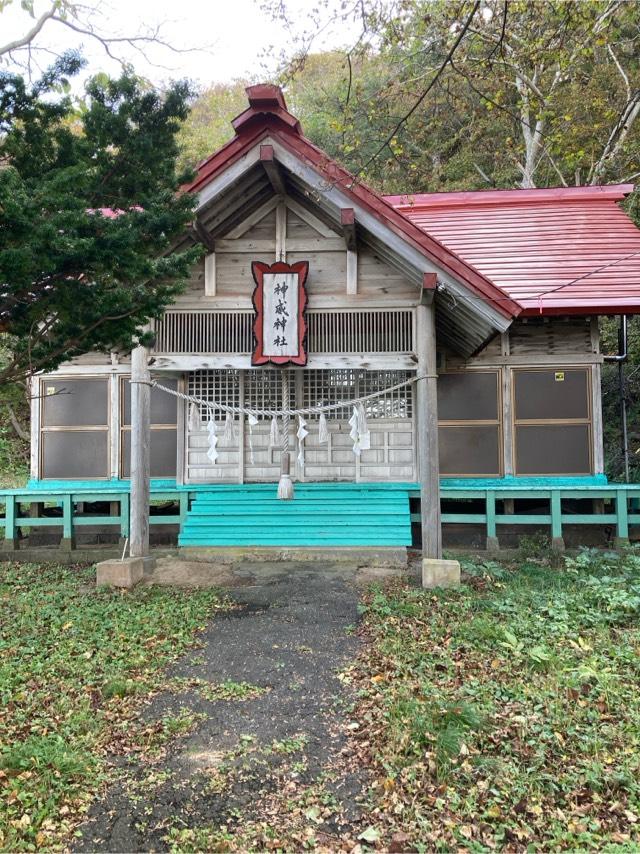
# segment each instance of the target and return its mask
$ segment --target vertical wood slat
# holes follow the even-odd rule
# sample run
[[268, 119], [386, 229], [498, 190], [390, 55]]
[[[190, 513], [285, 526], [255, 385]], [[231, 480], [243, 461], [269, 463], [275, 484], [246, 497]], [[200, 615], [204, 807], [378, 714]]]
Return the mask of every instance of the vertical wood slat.
[[[413, 312], [409, 309], [383, 310], [353, 310], [337, 312], [313, 311], [308, 313], [309, 349], [311, 353], [414, 353]], [[253, 347], [252, 329], [253, 313], [246, 311], [205, 311], [201, 312], [169, 311], [157, 325], [155, 353], [249, 354]]]

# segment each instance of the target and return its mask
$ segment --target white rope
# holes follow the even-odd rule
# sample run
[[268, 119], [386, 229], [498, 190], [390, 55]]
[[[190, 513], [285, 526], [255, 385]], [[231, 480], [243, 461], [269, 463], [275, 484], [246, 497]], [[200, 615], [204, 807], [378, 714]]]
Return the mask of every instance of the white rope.
[[285, 406], [281, 409], [258, 409], [233, 406], [207, 401], [164, 386], [154, 380], [148, 381], [130, 380], [131, 383], [145, 384], [163, 391], [175, 397], [206, 408], [218, 410], [225, 413], [238, 414], [256, 417], [283, 417], [283, 450], [288, 450], [288, 422], [291, 417], [319, 414], [353, 407], [364, 402], [381, 397], [389, 393], [423, 379], [437, 379], [437, 375], [424, 375], [413, 377], [386, 388], [361, 397], [335, 403], [294, 409]]

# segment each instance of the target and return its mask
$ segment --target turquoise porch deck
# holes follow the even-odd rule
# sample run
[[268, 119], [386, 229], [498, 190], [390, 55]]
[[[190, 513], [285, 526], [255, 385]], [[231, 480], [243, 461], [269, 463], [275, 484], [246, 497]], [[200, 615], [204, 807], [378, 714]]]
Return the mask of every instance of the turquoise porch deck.
[[[150, 515], [151, 526], [179, 525], [181, 545], [205, 544], [202, 529], [217, 530], [212, 545], [287, 545], [287, 539], [294, 545], [411, 545], [410, 521], [419, 522], [419, 514], [408, 514], [409, 498], [419, 498], [419, 483], [308, 483], [296, 485], [298, 499], [288, 506], [275, 499], [276, 484], [178, 485], [173, 480], [152, 480], [151, 491], [152, 506], [171, 501], [177, 506], [175, 512]], [[496, 544], [500, 525], [545, 526], [554, 540], [561, 540], [564, 525], [614, 525], [618, 541], [627, 541], [630, 526], [640, 525], [640, 484], [609, 484], [604, 476], [564, 478], [442, 479], [441, 499], [448, 504], [456, 502], [456, 512], [443, 512], [442, 523], [484, 525], [488, 542]], [[0, 520], [5, 533], [5, 548], [16, 547], [19, 531], [45, 526], [61, 528], [62, 541], [71, 549], [77, 527], [96, 526], [118, 531], [122, 539], [129, 535], [129, 481], [107, 481], [31, 481], [25, 489], [0, 489], [0, 504], [5, 504], [5, 514]], [[541, 511], [508, 513], [498, 505], [506, 499], [527, 499], [546, 506]], [[79, 503], [110, 502], [112, 515], [90, 515], [78, 507]], [[56, 516], [25, 516], [26, 506], [44, 503], [57, 506]], [[259, 526], [246, 519], [247, 508], [261, 506]], [[195, 505], [206, 511], [209, 520], [201, 525], [190, 512]], [[565, 506], [568, 501], [582, 500], [587, 506], [579, 512]], [[324, 518], [316, 524], [313, 536], [308, 536], [319, 508], [323, 508]], [[233, 495], [237, 511], [224, 506]], [[231, 527], [241, 532], [243, 519], [245, 532], [233, 535]], [[275, 533], [274, 522], [280, 523], [280, 531]], [[340, 530], [330, 538], [336, 524]], [[262, 526], [262, 539], [256, 532]], [[250, 534], [252, 524], [256, 533]]]

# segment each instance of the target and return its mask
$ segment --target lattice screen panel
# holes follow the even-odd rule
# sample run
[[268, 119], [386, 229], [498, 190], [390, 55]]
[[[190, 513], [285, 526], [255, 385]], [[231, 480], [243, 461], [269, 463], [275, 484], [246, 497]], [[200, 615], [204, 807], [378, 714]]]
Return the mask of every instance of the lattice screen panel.
[[[188, 394], [203, 400], [236, 407], [240, 407], [240, 371], [236, 370], [201, 370], [188, 374]], [[204, 420], [209, 416], [206, 407], [200, 406], [200, 418]], [[225, 414], [217, 413], [216, 420], [220, 419], [224, 420]], [[235, 415], [236, 421], [239, 416]]]
[[[304, 376], [303, 407], [325, 405], [355, 399], [393, 386], [410, 378], [410, 371], [368, 371], [356, 369], [325, 369], [305, 371]], [[401, 419], [411, 419], [413, 415], [413, 385], [408, 385], [389, 392], [364, 404], [366, 414], [368, 418]], [[330, 414], [328, 418], [347, 421], [352, 414], [347, 408]]]
[[[348, 422], [351, 412], [349, 407], [328, 415], [331, 425], [329, 446], [318, 442], [318, 416], [307, 419], [310, 433], [306, 441], [306, 466], [302, 471], [295, 462], [297, 447], [295, 438], [296, 420], [292, 419], [290, 437], [294, 478], [309, 481], [341, 481], [412, 480], [416, 478], [415, 465], [413, 412], [413, 384], [390, 392], [366, 404], [371, 440], [371, 449], [363, 452], [359, 460], [353, 455]], [[270, 418], [262, 418], [250, 433], [246, 419], [243, 426], [236, 420], [237, 440], [229, 446], [222, 439], [218, 447], [220, 458], [214, 466], [205, 458], [208, 442], [205, 422], [198, 431], [188, 433], [187, 450], [187, 476], [190, 482], [278, 481], [281, 450], [269, 448]], [[347, 368], [346, 369], [289, 371], [291, 406], [296, 408], [349, 400], [392, 386], [409, 378], [411, 372], [399, 371], [376, 372]], [[189, 375], [188, 393], [204, 399], [252, 409], [280, 409], [282, 400], [282, 371], [277, 368], [244, 371], [230, 370], [199, 371]], [[221, 429], [225, 418], [221, 413], [215, 418]]]
[[[245, 372], [244, 406], [250, 409], [280, 409], [282, 405], [282, 384], [281, 369], [259, 369]], [[290, 371], [290, 403], [295, 404], [295, 396], [293, 378]]]
[[156, 322], [155, 328], [156, 336], [155, 351], [159, 353], [216, 354], [250, 354], [253, 347], [253, 312], [211, 311], [187, 312], [183, 311], [167, 311], [162, 320]]
[[413, 352], [412, 331], [412, 311], [408, 310], [360, 311], [354, 312], [308, 312], [308, 322], [309, 353], [388, 353], [407, 354]]
[[[312, 354], [381, 353], [408, 354], [413, 352], [412, 313], [410, 309], [354, 311], [311, 311], [307, 312], [308, 334], [308, 352]], [[170, 311], [155, 325], [156, 339], [155, 352], [182, 354], [226, 354], [249, 355], [253, 348], [253, 311]]]

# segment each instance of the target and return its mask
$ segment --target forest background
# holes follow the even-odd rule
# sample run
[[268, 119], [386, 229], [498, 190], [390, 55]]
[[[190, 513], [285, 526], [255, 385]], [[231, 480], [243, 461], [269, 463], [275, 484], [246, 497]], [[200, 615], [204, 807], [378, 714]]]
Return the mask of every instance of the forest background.
[[[639, 181], [640, 177], [640, 5], [633, 2], [590, 0], [561, 2], [502, 0], [447, 2], [420, 0], [344, 0], [337, 7], [332, 0], [320, 0], [309, 13], [304, 26], [293, 23], [283, 0], [270, 0], [263, 6], [291, 35], [290, 48], [269, 76], [284, 89], [289, 110], [300, 119], [305, 135], [362, 180], [381, 192], [390, 193], [588, 185]], [[245, 86], [266, 78], [257, 60], [255, 77], [201, 88], [180, 131], [181, 167], [191, 167], [226, 142], [232, 135], [230, 120], [246, 108]], [[8, 415], [0, 427], [0, 469], [4, 485], [21, 485], [26, 477], [28, 409], [20, 386], [4, 388], [1, 401]], [[632, 318], [629, 325], [629, 354], [623, 390], [628, 410], [631, 480], [640, 481], [640, 323]], [[621, 480], [624, 470], [620, 428], [620, 390], [616, 365], [604, 365], [603, 382], [607, 474]], [[320, 52], [314, 49], [319, 35], [329, 26], [359, 33], [343, 49]], [[603, 349], [616, 354], [618, 319], [602, 319]], [[629, 214], [640, 224], [640, 193], [635, 192], [625, 202]]]

